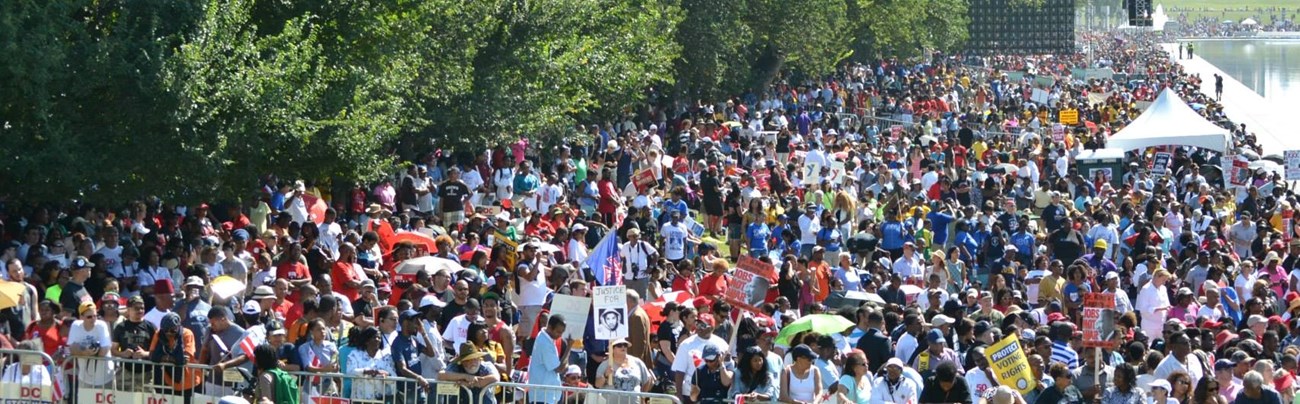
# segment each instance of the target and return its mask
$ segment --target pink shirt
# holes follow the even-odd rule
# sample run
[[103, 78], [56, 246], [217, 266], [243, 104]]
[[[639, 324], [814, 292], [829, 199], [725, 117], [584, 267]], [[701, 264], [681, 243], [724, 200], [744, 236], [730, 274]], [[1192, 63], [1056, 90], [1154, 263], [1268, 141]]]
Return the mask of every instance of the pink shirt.
[[516, 165], [521, 164], [525, 159], [525, 154], [529, 143], [527, 138], [521, 138], [520, 140], [510, 145], [514, 156]]

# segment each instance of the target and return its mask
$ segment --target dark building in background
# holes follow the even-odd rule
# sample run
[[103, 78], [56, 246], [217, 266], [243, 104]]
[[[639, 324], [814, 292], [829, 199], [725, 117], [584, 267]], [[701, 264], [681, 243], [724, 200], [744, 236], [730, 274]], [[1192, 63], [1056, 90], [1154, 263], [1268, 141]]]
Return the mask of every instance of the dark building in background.
[[1012, 5], [1013, 0], [970, 0], [969, 10], [970, 14], [969, 37], [966, 47], [968, 53], [980, 55], [1007, 54], [1054, 54], [1073, 53], [1075, 49], [1075, 0], [1045, 0], [1041, 6]]

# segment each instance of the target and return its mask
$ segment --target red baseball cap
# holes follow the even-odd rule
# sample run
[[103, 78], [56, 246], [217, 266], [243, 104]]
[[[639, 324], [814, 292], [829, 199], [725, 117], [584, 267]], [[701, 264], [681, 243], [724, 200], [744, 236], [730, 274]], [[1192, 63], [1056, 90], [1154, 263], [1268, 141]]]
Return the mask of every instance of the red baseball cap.
[[706, 323], [711, 327], [716, 327], [716, 322], [714, 318], [711, 314], [707, 313], [703, 313], [698, 315], [697, 321]]

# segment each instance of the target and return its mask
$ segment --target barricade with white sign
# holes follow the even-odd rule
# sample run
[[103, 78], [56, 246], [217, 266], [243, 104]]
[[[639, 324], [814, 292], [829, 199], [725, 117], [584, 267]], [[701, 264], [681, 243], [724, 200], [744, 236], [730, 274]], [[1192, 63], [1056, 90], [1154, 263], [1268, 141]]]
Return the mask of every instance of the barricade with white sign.
[[55, 362], [43, 352], [19, 350], [0, 350], [0, 365], [4, 371], [0, 373], [0, 400], [5, 403], [24, 404], [50, 403], [62, 399], [61, 393], [56, 390], [58, 386], [57, 375], [62, 375], [52, 366]]
[[[61, 402], [61, 394], [77, 403], [132, 404], [169, 404], [173, 403], [214, 404], [226, 396], [237, 396], [256, 402], [256, 375], [249, 366], [224, 369], [220, 372], [207, 365], [188, 364], [181, 369], [171, 364], [124, 358], [70, 358], [61, 365], [40, 371], [24, 369], [15, 371], [13, 391], [13, 397], [6, 382], [11, 379], [7, 366], [4, 381], [0, 383], [0, 397], [7, 403], [42, 403]], [[436, 404], [465, 404], [477, 399], [476, 394], [466, 387], [451, 383], [431, 383], [423, 389], [416, 380], [392, 375], [376, 376], [367, 374], [317, 373], [301, 371], [286, 371], [296, 383], [301, 403], [328, 404], [414, 402]], [[112, 369], [101, 385], [87, 378], [78, 379], [78, 375], [87, 375], [105, 368]], [[16, 351], [15, 355], [41, 355], [32, 360], [38, 362], [49, 359], [38, 352]], [[52, 379], [53, 383], [43, 384], [39, 381]], [[50, 369], [57, 373], [50, 378]], [[71, 389], [58, 386], [76, 386]]]
[[681, 404], [680, 398], [672, 395], [656, 393], [602, 389], [515, 383], [511, 382], [498, 382], [487, 385], [481, 392], [481, 396], [478, 404], [512, 404], [501, 399], [503, 392], [514, 391], [515, 402], [575, 403], [594, 404]]

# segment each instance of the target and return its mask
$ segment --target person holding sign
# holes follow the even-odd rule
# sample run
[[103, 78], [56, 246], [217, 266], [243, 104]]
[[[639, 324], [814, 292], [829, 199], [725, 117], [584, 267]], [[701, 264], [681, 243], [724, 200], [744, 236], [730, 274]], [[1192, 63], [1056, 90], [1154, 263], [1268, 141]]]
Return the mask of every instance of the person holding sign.
[[609, 360], [601, 363], [596, 372], [595, 387], [619, 391], [636, 392], [649, 391], [650, 387], [654, 385], [655, 377], [643, 361], [627, 354], [631, 343], [626, 339], [620, 338], [612, 341]]

